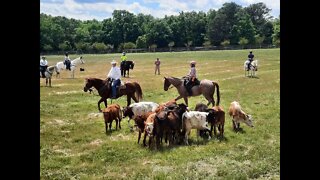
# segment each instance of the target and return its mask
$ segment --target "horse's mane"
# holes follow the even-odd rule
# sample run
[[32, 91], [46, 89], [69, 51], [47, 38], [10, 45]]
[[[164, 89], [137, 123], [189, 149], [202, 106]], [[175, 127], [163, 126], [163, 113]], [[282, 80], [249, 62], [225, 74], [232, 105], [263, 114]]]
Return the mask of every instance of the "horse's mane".
[[171, 78], [175, 80], [181, 80], [181, 78], [173, 77], [174, 76], [169, 76], [169, 78]]

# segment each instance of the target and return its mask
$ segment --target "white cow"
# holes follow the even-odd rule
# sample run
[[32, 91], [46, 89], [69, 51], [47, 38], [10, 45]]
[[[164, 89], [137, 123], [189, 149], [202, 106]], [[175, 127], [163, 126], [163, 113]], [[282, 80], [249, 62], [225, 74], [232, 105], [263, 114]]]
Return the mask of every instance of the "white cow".
[[250, 127], [254, 127], [253, 124], [252, 120], [253, 120], [251, 115], [246, 114], [241, 108], [240, 104], [238, 102], [234, 101], [230, 104], [229, 111], [229, 115], [232, 116], [233, 125], [233, 129], [235, 130], [239, 130], [240, 126], [240, 122], [242, 122], [249, 126]]
[[[197, 141], [201, 129], [202, 130], [209, 131], [210, 133], [210, 129], [208, 127], [207, 117], [209, 113], [208, 112], [190, 111], [189, 112], [185, 112], [182, 116], [182, 122], [183, 132], [185, 132], [185, 136], [184, 141], [187, 146], [188, 144], [188, 136], [190, 133], [192, 128], [193, 129], [197, 129]], [[210, 135], [209, 134], [209, 139], [211, 139]]]
[[136, 116], [140, 116], [145, 114], [149, 112], [155, 112], [155, 111], [159, 106], [159, 104], [152, 102], [137, 102], [139, 103], [134, 103], [128, 106], [123, 108], [123, 113], [124, 119], [127, 115], [129, 117], [128, 121], [128, 125], [131, 129], [130, 125], [130, 121], [131, 119], [135, 119]]

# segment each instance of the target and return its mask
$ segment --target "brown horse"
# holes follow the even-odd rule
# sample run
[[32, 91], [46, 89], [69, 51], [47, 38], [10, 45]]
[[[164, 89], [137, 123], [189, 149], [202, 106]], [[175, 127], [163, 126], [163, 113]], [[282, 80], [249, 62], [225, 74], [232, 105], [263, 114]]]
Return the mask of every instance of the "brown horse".
[[[210, 80], [204, 79], [200, 81], [200, 85], [193, 86], [191, 90], [192, 90], [192, 96], [198, 96], [202, 94], [208, 101], [208, 107], [212, 102], [212, 106], [215, 106], [215, 102], [213, 97], [215, 90], [215, 86], [217, 90], [217, 105], [219, 105], [220, 101], [220, 96], [219, 87], [218, 83]], [[184, 98], [184, 100], [187, 106], [188, 106], [188, 96], [189, 96], [185, 86], [184, 85], [184, 79], [177, 78], [173, 77], [164, 77], [164, 89], [166, 92], [171, 84], [175, 87], [177, 88], [179, 95], [177, 98], [175, 98], [176, 101], [182, 98]]]
[[[92, 91], [91, 90], [90, 88], [94, 87], [98, 92], [101, 98], [98, 102], [98, 109], [101, 113], [100, 102], [104, 102], [106, 108], [107, 106], [107, 98], [111, 98], [111, 92], [110, 83], [109, 79], [104, 80], [96, 78], [86, 78], [85, 81], [84, 92], [87, 92], [88, 90]], [[121, 88], [118, 90], [116, 98], [118, 98], [124, 95], [127, 95], [127, 105], [128, 107], [131, 103], [131, 98], [136, 102], [138, 102], [142, 100], [142, 93], [141, 86], [136, 82], [126, 82], [125, 84], [125, 88], [123, 89]]]

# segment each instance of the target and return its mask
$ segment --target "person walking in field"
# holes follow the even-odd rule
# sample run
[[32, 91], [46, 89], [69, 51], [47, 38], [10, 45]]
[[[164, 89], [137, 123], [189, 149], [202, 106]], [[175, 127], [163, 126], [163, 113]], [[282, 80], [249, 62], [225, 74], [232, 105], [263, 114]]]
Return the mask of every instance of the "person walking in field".
[[154, 64], [155, 64], [155, 76], [157, 71], [159, 76], [160, 74], [160, 63], [161, 63], [159, 59], [160, 58], [157, 58]]

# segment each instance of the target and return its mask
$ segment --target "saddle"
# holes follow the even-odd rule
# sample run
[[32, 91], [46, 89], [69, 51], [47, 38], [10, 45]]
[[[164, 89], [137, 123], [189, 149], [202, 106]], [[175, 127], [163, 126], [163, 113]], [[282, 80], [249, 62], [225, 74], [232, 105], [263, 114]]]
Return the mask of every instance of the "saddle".
[[184, 85], [186, 88], [186, 89], [191, 97], [192, 93], [192, 92], [191, 90], [193, 86], [201, 85], [200, 84], [200, 82], [196, 77], [193, 82], [189, 79], [188, 78], [184, 78]]

